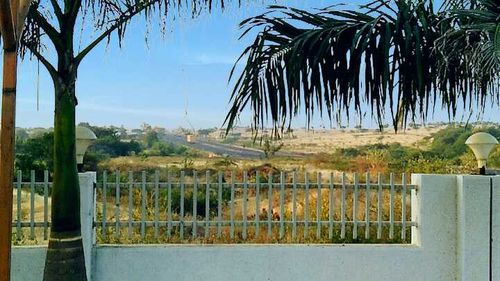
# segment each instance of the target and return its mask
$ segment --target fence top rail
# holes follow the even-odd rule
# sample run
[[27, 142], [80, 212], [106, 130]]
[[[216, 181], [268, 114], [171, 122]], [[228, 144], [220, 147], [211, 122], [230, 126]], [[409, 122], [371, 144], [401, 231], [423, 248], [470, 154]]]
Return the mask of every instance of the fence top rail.
[[[364, 174], [356, 173], [334, 172], [327, 173], [317, 172], [307, 172], [287, 171], [263, 173], [259, 171], [253, 171], [250, 176], [249, 171], [220, 171], [211, 173], [210, 171], [203, 172], [193, 171], [189, 174], [183, 170], [173, 173], [168, 169], [166, 177], [160, 177], [159, 171], [149, 172], [137, 172], [129, 171], [126, 173], [117, 171], [104, 171], [98, 174], [98, 186], [123, 183], [125, 185], [133, 188], [147, 186], [145, 187], [159, 186], [159, 187], [184, 185], [182, 186], [203, 185], [230, 185], [237, 188], [243, 187], [270, 186], [274, 187], [283, 185], [286, 188], [294, 187], [299, 188], [346, 188], [350, 189], [355, 188], [370, 188], [374, 189], [378, 188], [387, 189], [391, 188], [400, 189], [417, 189], [417, 186], [406, 182], [408, 178], [405, 173], [398, 177], [392, 172], [389, 177], [383, 177], [379, 172], [374, 177], [368, 172]], [[218, 179], [214, 178], [218, 175]]]
[[[126, 186], [135, 188], [145, 186], [149, 188], [156, 186], [163, 188], [170, 185], [175, 187], [182, 185], [189, 187], [195, 184], [202, 185], [231, 185], [237, 188], [245, 187], [254, 188], [258, 185], [262, 187], [270, 186], [274, 187], [278, 187], [282, 185], [286, 188], [296, 187], [300, 189], [305, 188], [344, 188], [351, 189], [356, 188], [387, 189], [394, 188], [399, 190], [404, 189], [411, 190], [418, 189], [418, 186], [404, 181], [406, 174], [402, 174], [401, 177], [397, 177], [392, 172], [389, 177], [382, 177], [379, 172], [375, 177], [368, 172], [364, 174], [359, 173], [333, 172], [329, 173], [313, 172], [284, 171], [273, 173], [266, 173], [258, 171], [237, 171], [233, 170], [212, 172], [208, 171], [204, 172], [193, 171], [187, 174], [184, 170], [174, 173], [167, 169], [168, 174], [166, 178], [159, 178], [160, 170], [135, 172], [133, 171], [122, 172], [118, 170], [112, 171], [103, 171], [98, 173], [97, 187], [102, 188], [103, 184], [109, 185], [121, 183]], [[35, 177], [35, 171], [31, 171], [29, 180], [22, 179], [22, 172], [18, 171], [18, 177], [13, 183], [15, 187], [37, 186], [35, 187], [45, 186], [52, 187], [52, 183], [47, 176], [47, 171], [44, 171], [44, 179], [40, 180]], [[211, 178], [211, 176], [222, 176], [223, 180]], [[236, 175], [240, 175], [236, 181], [232, 178]], [[252, 177], [248, 176], [252, 173]]]
[[[144, 173], [149, 174], [153, 174], [157, 173], [164, 172], [168, 173], [172, 175], [179, 175], [183, 174], [186, 176], [196, 174], [199, 176], [207, 174], [212, 175], [223, 174], [227, 173], [242, 174], [256, 174], [265, 175], [269, 174], [276, 175], [285, 174], [292, 175], [290, 174], [303, 175], [314, 175], [318, 174], [326, 176], [327, 175], [336, 175], [338, 176], [343, 174], [348, 175], [366, 175], [368, 172], [371, 175], [377, 175], [383, 176], [384, 174], [377, 172], [366, 171], [364, 172], [349, 172], [336, 170], [326, 171], [310, 171], [288, 170], [281, 170], [267, 171], [263, 170], [241, 169], [216, 170], [208, 169], [201, 170], [183, 169], [172, 169], [164, 168], [166, 169], [147, 170], [143, 170], [139, 171], [135, 170], [106, 170], [98, 171], [97, 175], [107, 174], [109, 175], [118, 173], [127, 176], [131, 174], [135, 175]], [[398, 173], [392, 172], [384, 175], [408, 174], [408, 172]]]
[[[368, 184], [364, 183], [355, 184], [351, 183], [347, 184], [337, 183], [319, 183], [313, 182], [303, 183], [305, 182], [297, 183], [292, 183], [288, 182], [284, 183], [274, 182], [271, 185], [275, 187], [283, 186], [287, 188], [293, 188], [294, 186], [298, 188], [303, 188], [307, 186], [310, 188], [318, 188], [318, 186], [322, 188], [340, 188], [344, 187], [348, 189], [352, 189], [356, 187], [361, 188], [366, 188], [377, 189], [379, 186], [383, 189], [390, 189], [392, 186], [396, 189], [401, 189], [405, 188], [409, 190], [414, 189], [418, 189], [418, 185], [406, 184], [382, 184], [372, 183]], [[195, 185], [193, 182], [185, 182], [181, 183], [177, 181], [165, 182], [143, 182], [137, 181], [131, 182], [125, 181], [121, 181], [117, 183], [121, 183], [128, 187], [139, 188], [145, 185], [148, 187], [156, 186], [157, 185], [161, 188], [170, 185], [173, 187], [183, 185], [187, 187]], [[254, 187], [258, 185], [264, 188], [270, 185], [268, 182], [224, 182], [221, 184], [228, 186], [234, 186], [235, 188], [250, 187]], [[116, 183], [115, 181], [106, 181], [106, 186], [112, 188], [112, 185]], [[102, 188], [103, 184], [102, 180], [97, 182], [97, 187]], [[221, 183], [216, 182], [210, 182], [209, 185], [216, 186]], [[198, 183], [196, 184], [206, 186], [208, 183]]]
[[53, 184], [52, 182], [36, 181], [30, 182], [32, 181], [16, 181], [15, 180], [14, 185], [34, 185], [38, 186], [43, 185], [47, 185], [47, 184], [51, 186]]

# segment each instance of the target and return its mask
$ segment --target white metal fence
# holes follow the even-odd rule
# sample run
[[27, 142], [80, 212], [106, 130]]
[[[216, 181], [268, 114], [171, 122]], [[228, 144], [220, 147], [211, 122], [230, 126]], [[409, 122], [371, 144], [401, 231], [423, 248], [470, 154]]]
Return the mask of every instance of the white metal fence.
[[16, 175], [16, 180], [14, 184], [14, 195], [13, 218], [14, 220], [12, 224], [15, 229], [13, 239], [15, 243], [30, 240], [35, 243], [48, 239], [50, 223], [50, 192], [52, 184], [49, 180], [49, 172], [44, 170], [42, 179], [37, 179], [35, 171], [31, 171], [23, 181], [23, 171], [18, 171]]
[[368, 172], [361, 180], [359, 174], [352, 174], [349, 181], [346, 173], [334, 174], [315, 173], [312, 179], [310, 173], [282, 172], [276, 175], [244, 172], [219, 172], [213, 175], [208, 171], [199, 176], [198, 171], [173, 173], [167, 170], [164, 176], [158, 171], [150, 174], [143, 172], [137, 175], [131, 172], [127, 174], [118, 172], [111, 173], [103, 172], [97, 184], [97, 216], [98, 240], [108, 243], [123, 239], [130, 241], [187, 243], [191, 242], [222, 243], [248, 243], [355, 242], [391, 242], [406, 243], [410, 227], [416, 225], [411, 219], [411, 208], [409, 192], [416, 187], [407, 183], [405, 174], [397, 185], [394, 174], [385, 183], [379, 174], [372, 183]]
[[[417, 224], [411, 220], [411, 191], [416, 189], [415, 185], [408, 184], [406, 175], [397, 178], [393, 173], [386, 180], [380, 175], [365, 174], [289, 172], [269, 173], [240, 171], [214, 172], [180, 171], [176, 173], [168, 170], [148, 172], [105, 172], [99, 173], [95, 193], [95, 224], [98, 243], [308, 243], [410, 243], [411, 227]], [[43, 181], [36, 181], [36, 173], [32, 170], [28, 181], [22, 181], [23, 175], [19, 171], [17, 176], [14, 224], [16, 240], [20, 243], [29, 240], [39, 243], [47, 240], [50, 223], [50, 184], [47, 170], [43, 174]]]

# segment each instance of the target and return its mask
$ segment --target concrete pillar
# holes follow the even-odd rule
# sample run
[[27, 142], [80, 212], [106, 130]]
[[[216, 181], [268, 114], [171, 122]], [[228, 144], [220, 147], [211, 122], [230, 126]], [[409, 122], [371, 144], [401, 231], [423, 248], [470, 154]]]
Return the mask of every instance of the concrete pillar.
[[[452, 175], [434, 175], [412, 174], [412, 184], [417, 185], [418, 189], [412, 191], [412, 221], [417, 222], [418, 226], [412, 229], [412, 244], [424, 247], [438, 247], [445, 241], [455, 240], [456, 227], [454, 222], [456, 221], [456, 177]], [[440, 233], [438, 238], [435, 233]]]
[[456, 262], [454, 254], [456, 250], [456, 176], [452, 175], [434, 175], [412, 174], [412, 184], [417, 185], [418, 190], [412, 190], [412, 221], [416, 222], [417, 226], [412, 228], [412, 244], [419, 247], [419, 249], [425, 252], [427, 257], [432, 259], [437, 268], [426, 268], [427, 272], [433, 269], [434, 280], [452, 280], [456, 275]]
[[83, 173], [79, 173], [80, 186], [81, 216], [81, 228], [86, 267], [87, 275], [87, 280], [90, 281], [92, 280], [92, 276], [91, 276], [93, 264], [94, 256], [93, 247], [95, 243], [95, 230], [93, 226], [94, 216], [94, 185], [96, 182], [96, 172], [87, 172]]
[[490, 280], [490, 185], [491, 177], [485, 176], [476, 176], [465, 175], [457, 177], [457, 216], [457, 266], [458, 276], [457, 280], [462, 281], [491, 280], [500, 280], [494, 278]]
[[493, 195], [492, 226], [493, 239], [492, 240], [492, 249], [493, 253], [492, 260], [492, 271], [493, 276], [492, 280], [500, 280], [500, 176], [496, 176], [492, 178], [493, 184]]

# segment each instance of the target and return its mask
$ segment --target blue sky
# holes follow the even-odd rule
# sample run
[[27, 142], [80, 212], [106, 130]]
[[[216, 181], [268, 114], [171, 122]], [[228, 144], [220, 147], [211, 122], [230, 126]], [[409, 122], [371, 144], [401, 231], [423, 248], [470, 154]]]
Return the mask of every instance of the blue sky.
[[[152, 26], [147, 45], [144, 36], [146, 29], [143, 20], [136, 20], [128, 29], [128, 33], [122, 48], [113, 40], [109, 46], [102, 44], [89, 55], [80, 66], [77, 84], [77, 95], [79, 102], [77, 109], [77, 121], [100, 125], [124, 126], [128, 128], [138, 127], [143, 123], [169, 128], [188, 127], [185, 111], [189, 120], [197, 128], [221, 126], [228, 108], [228, 103], [231, 87], [228, 83], [228, 75], [233, 64], [246, 45], [252, 40], [251, 36], [238, 40], [241, 32], [238, 28], [238, 23], [249, 16], [264, 12], [264, 5], [254, 4], [240, 9], [230, 9], [224, 13], [216, 12], [211, 15], [204, 15], [197, 19], [181, 19], [170, 26], [171, 32], [167, 32], [163, 38]], [[54, 107], [52, 81], [41, 65], [40, 67], [39, 98], [39, 107], [37, 111], [37, 62], [27, 60], [20, 63], [18, 79], [17, 127], [52, 127]], [[339, 2], [330, 0], [312, 1], [291, 0], [285, 2], [292, 6], [304, 8], [323, 7]], [[481, 120], [499, 122], [498, 106], [487, 110]], [[437, 112], [433, 120], [447, 120], [445, 112]], [[241, 124], [248, 125], [251, 119], [248, 112], [242, 116]], [[328, 120], [317, 118], [312, 125], [329, 124]], [[297, 127], [305, 126], [304, 117], [299, 117], [295, 123]], [[374, 126], [374, 122], [367, 117], [363, 123], [366, 127]], [[92, 34], [83, 34], [83, 42]]]

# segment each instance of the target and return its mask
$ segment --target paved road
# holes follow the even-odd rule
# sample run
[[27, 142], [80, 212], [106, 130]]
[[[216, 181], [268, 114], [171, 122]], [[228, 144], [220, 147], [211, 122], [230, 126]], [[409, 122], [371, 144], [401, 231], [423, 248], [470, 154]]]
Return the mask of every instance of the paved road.
[[[185, 136], [176, 135], [172, 134], [168, 134], [164, 136], [164, 140], [188, 146], [197, 149], [214, 153], [220, 155], [227, 155], [232, 157], [243, 158], [247, 158], [258, 159], [264, 156], [264, 154], [261, 150], [232, 145], [228, 145], [219, 143], [212, 141], [200, 139], [196, 139], [194, 143], [188, 143]], [[299, 156], [290, 153], [278, 152], [277, 155], [280, 156]]]

